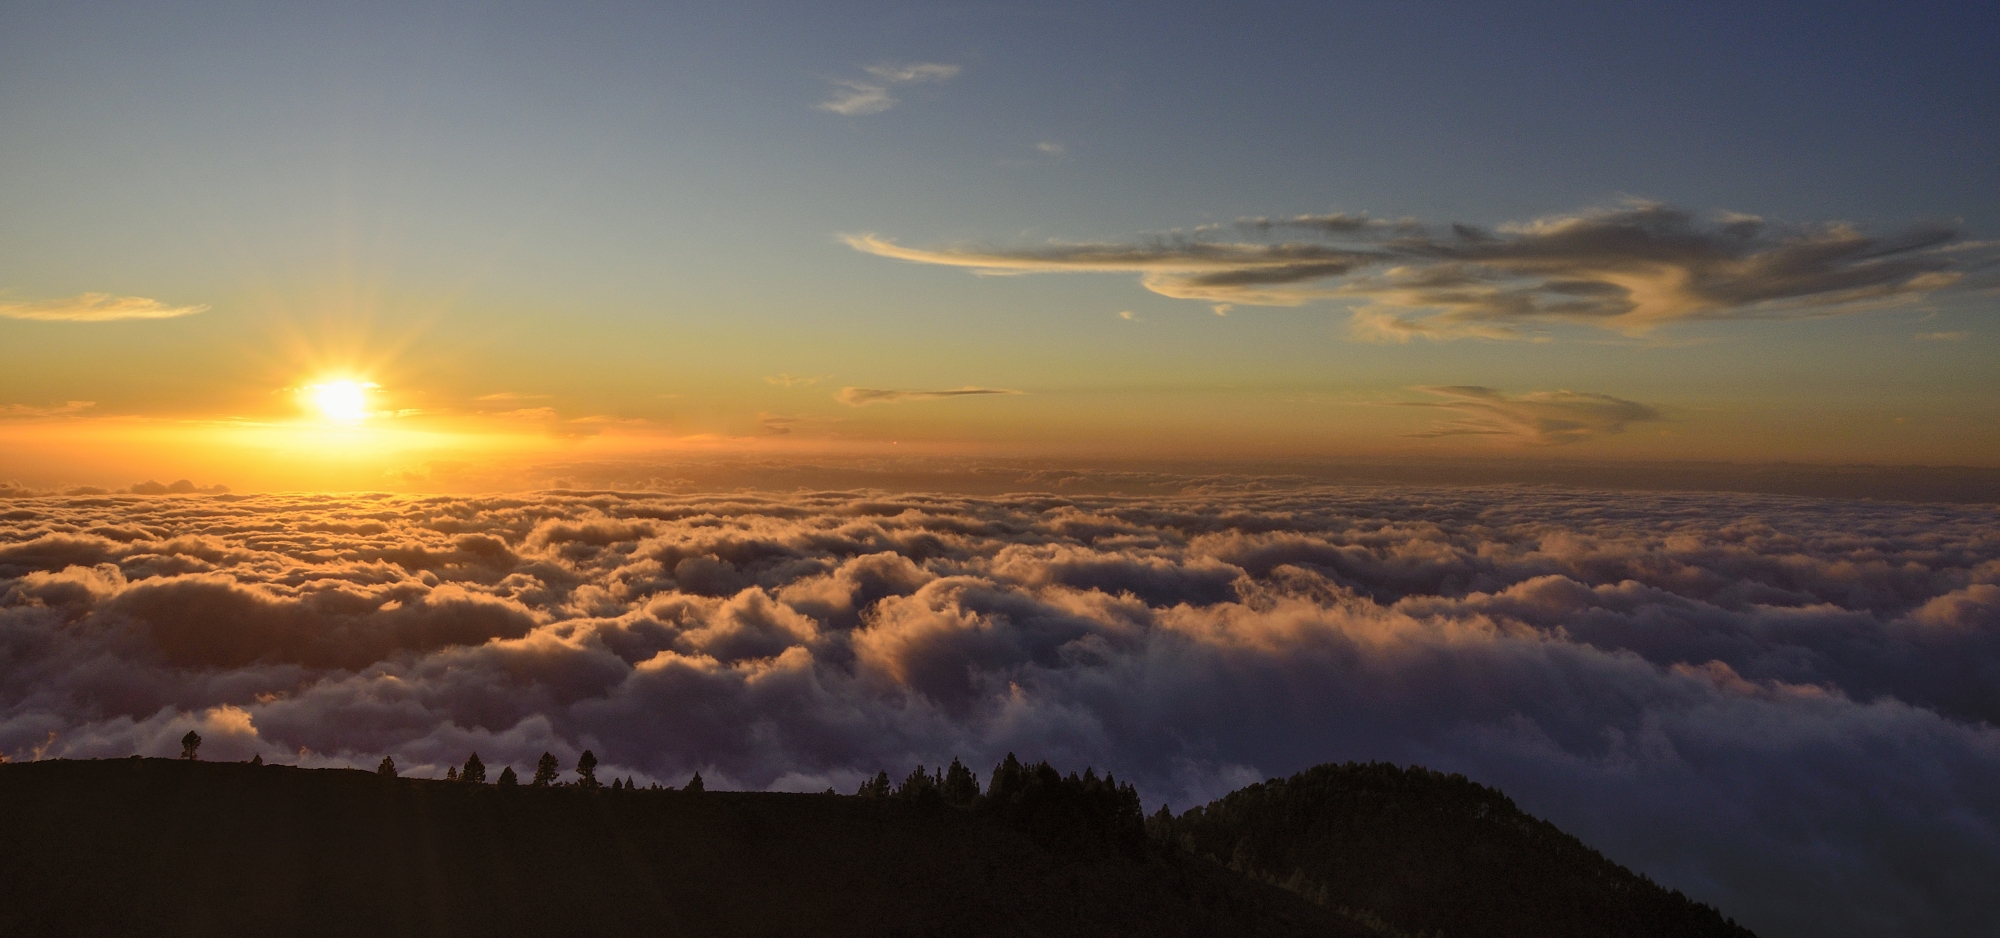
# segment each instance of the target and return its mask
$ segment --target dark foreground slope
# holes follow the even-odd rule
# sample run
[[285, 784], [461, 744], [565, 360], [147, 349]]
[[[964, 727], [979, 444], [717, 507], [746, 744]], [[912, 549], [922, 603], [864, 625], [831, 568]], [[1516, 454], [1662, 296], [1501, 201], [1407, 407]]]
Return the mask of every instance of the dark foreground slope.
[[1414, 767], [1350, 763], [1320, 766], [1285, 779], [1252, 785], [1175, 818], [1159, 815], [1147, 823], [1153, 837], [1178, 844], [1184, 850], [1350, 910], [1392, 932], [1490, 938], [1748, 938], [1752, 934], [1714, 910], [1630, 872], [1549, 823], [1520, 811], [1504, 794], [1463, 778]]
[[1198, 858], [1150, 848], [1070, 842], [1054, 848], [992, 817], [939, 804], [817, 795], [532, 789], [379, 778], [363, 772], [134, 759], [0, 765], [0, 935], [596, 935], [715, 936], [1252, 935], [1362, 938], [1370, 934], [1336, 913]]

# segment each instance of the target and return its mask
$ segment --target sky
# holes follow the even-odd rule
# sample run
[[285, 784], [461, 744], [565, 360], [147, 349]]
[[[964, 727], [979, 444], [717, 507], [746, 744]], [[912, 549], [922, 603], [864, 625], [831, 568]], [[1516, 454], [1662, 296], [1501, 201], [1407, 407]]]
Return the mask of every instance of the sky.
[[2000, 7], [1972, 4], [426, 4], [14, 4], [0, 14], [0, 759], [173, 756], [191, 728], [210, 757], [438, 775], [476, 750], [491, 767], [593, 751], [613, 776], [729, 789], [815, 791], [960, 758], [982, 772], [1008, 752], [1109, 771], [1177, 810], [1324, 762], [1384, 760], [1468, 774], [1625, 864], [1774, 938], [1988, 935], [2000, 868], [2000, 160]]
[[[25, 4], [0, 13], [0, 205], [14, 223], [0, 233], [0, 478], [47, 490], [179, 480], [242, 491], [515, 489], [548, 484], [558, 463], [624, 464], [713, 454], [1171, 460], [1415, 458], [2000, 466], [1993, 239], [2000, 238], [2000, 80], [1983, 47], [1997, 14], [1965, 4], [1767, 6], [1423, 5], [728, 4], [176, 6]], [[329, 384], [362, 400], [335, 414], [314, 404]]]

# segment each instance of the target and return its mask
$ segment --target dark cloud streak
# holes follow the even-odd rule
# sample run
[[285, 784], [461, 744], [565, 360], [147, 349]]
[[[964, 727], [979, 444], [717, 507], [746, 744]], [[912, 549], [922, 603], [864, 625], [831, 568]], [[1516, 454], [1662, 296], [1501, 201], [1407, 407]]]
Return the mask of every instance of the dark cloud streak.
[[1778, 319], [1834, 314], [1904, 301], [1962, 284], [1966, 274], [1992, 265], [1992, 246], [1963, 241], [1958, 225], [1929, 222], [1882, 235], [1843, 223], [1779, 226], [1754, 217], [1728, 214], [1707, 218], [1661, 203], [1636, 203], [1488, 229], [1458, 223], [1437, 229], [1412, 221], [1385, 222], [1348, 214], [1244, 220], [1135, 244], [1064, 244], [1022, 249], [914, 249], [871, 235], [844, 236], [856, 250], [907, 261], [961, 267], [981, 273], [1127, 272], [1140, 274], [1146, 288], [1162, 295], [1219, 304], [1290, 306], [1330, 300], [1354, 307], [1354, 333], [1359, 338], [1396, 340], [1464, 337], [1523, 338], [1550, 324], [1567, 323], [1639, 334], [1670, 323], [1705, 320]]

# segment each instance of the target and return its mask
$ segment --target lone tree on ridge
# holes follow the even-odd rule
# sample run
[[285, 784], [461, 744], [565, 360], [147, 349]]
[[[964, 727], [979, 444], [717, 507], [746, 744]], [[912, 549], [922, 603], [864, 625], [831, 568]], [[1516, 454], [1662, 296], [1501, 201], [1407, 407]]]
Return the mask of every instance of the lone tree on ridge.
[[540, 758], [530, 784], [534, 787], [547, 787], [556, 784], [559, 771], [559, 762], [553, 754], [545, 752]]
[[468, 783], [481, 784], [485, 783], [486, 773], [485, 767], [475, 752], [470, 755], [460, 775], [460, 780]]
[[376, 772], [379, 776], [385, 778], [393, 778], [397, 777], [398, 771], [392, 757], [386, 755], [379, 765]]
[[581, 787], [588, 789], [594, 789], [600, 786], [594, 774], [598, 761], [591, 750], [585, 750], [579, 758], [575, 770], [579, 777], [577, 784]]
[[197, 751], [203, 739], [194, 730], [190, 730], [181, 740], [183, 750], [181, 758], [185, 760], [198, 761]]
[[518, 786], [518, 778], [515, 772], [510, 765], [504, 766], [496, 782], [500, 787], [511, 788]]

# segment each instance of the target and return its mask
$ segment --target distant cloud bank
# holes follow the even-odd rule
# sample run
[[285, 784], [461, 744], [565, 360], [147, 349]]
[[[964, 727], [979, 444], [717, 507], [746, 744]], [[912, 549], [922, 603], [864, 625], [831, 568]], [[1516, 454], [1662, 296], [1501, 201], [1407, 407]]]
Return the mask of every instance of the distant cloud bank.
[[0, 299], [0, 318], [46, 321], [91, 322], [174, 318], [202, 313], [209, 308], [205, 305], [174, 306], [155, 299], [140, 297], [120, 297], [102, 293], [86, 293], [72, 298], [43, 301], [15, 301]]
[[1293, 306], [1328, 300], [1353, 307], [1352, 334], [1370, 340], [1533, 337], [1542, 326], [1564, 322], [1637, 335], [1670, 323], [1704, 320], [1795, 318], [1848, 312], [1902, 302], [1961, 284], [1967, 273], [1991, 265], [1995, 246], [1963, 241], [1959, 227], [1938, 222], [1875, 235], [1849, 224], [1780, 225], [1737, 213], [1704, 217], [1665, 204], [1638, 202], [1486, 229], [1462, 224], [1440, 226], [1343, 214], [1245, 219], [1128, 243], [1060, 243], [1028, 248], [909, 248], [870, 233], [842, 236], [856, 250], [899, 260], [959, 267], [983, 274], [1082, 272], [1139, 274], [1144, 287], [1160, 295], [1214, 304], [1219, 313], [1234, 305]]
[[[410, 775], [437, 776], [475, 750], [493, 768], [595, 750], [604, 774], [677, 784], [698, 768], [714, 787], [851, 791], [864, 776], [962, 758], [983, 772], [1009, 750], [1134, 780], [1149, 804], [1189, 805], [1250, 781], [1335, 759], [1414, 761], [1490, 783], [1619, 860], [1720, 907], [1768, 936], [1980, 935], [2000, 912], [2000, 548], [1995, 507], [1902, 505], [1751, 496], [1569, 494], [1536, 488], [1428, 489], [1372, 487], [1178, 496], [666, 495], [9, 497], [0, 510], [0, 753], [12, 759], [177, 754], [180, 735], [197, 728], [207, 757], [370, 768], [388, 754]], [[1475, 388], [1435, 388], [1460, 420], [1506, 422], [1526, 401]], [[1609, 409], [1607, 420], [1639, 419], [1623, 402], [1555, 400]]]

